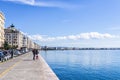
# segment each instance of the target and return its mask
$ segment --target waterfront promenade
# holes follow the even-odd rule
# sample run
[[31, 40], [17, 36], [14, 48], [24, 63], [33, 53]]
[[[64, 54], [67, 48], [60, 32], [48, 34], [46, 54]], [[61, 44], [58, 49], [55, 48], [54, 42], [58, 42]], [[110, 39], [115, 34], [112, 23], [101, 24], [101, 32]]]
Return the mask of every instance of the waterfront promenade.
[[18, 57], [12, 59], [8, 61], [1, 63], [0, 64], [0, 80], [59, 80], [57, 77], [45, 61], [41, 56], [40, 54], [39, 56], [39, 60], [37, 60], [33, 61], [32, 58], [32, 52], [30, 52], [25, 54], [24, 54]]

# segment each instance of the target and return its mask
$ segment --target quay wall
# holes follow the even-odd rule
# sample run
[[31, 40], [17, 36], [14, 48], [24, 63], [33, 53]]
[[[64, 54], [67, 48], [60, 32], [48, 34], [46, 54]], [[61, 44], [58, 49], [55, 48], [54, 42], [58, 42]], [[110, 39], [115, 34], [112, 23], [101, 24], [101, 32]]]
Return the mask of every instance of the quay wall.
[[46, 79], [45, 80], [51, 79], [49, 80], [53, 79], [51, 80], [59, 80], [59, 79], [50, 67], [40, 54], [39, 55], [40, 62], [42, 62], [41, 66], [42, 64], [43, 66], [43, 68], [46, 74]]

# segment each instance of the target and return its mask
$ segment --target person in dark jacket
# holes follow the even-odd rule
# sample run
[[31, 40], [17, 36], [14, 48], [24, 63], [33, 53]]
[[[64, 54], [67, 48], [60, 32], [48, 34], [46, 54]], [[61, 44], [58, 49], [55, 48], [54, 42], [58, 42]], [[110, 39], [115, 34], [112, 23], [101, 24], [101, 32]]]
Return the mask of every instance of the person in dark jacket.
[[13, 48], [10, 53], [11, 55], [11, 60], [13, 58], [14, 54]]
[[33, 60], [35, 60], [36, 50], [34, 49], [32, 50], [33, 54]]
[[36, 59], [38, 59], [38, 54], [39, 52], [36, 48]]

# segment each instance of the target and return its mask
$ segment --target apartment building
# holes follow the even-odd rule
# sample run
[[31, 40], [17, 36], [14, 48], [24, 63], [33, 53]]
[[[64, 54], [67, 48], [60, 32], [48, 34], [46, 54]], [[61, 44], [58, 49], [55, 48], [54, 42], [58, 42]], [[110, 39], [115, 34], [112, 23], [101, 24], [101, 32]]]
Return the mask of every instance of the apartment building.
[[13, 47], [18, 47], [16, 48], [21, 49], [23, 46], [23, 35], [20, 31], [16, 29], [14, 25], [12, 24], [11, 26], [5, 29], [5, 41], [10, 45]]
[[22, 47], [27, 48], [27, 44], [28, 46], [27, 41], [27, 36], [23, 35], [23, 42]]
[[38, 45], [38, 44], [34, 42], [34, 48], [37, 49], [41, 49], [40, 45]]
[[27, 45], [28, 43], [27, 48], [29, 49], [34, 48], [34, 43], [28, 36], [27, 41]]
[[2, 12], [0, 12], [0, 48], [3, 47], [5, 37], [4, 39], [4, 30], [5, 18]]

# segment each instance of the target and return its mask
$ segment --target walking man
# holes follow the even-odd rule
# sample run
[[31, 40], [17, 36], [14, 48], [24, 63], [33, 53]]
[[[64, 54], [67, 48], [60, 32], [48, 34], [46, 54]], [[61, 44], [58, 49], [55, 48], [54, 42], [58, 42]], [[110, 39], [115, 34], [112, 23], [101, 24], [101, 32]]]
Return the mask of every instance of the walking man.
[[32, 50], [33, 54], [33, 60], [35, 60], [36, 50], [34, 49]]

